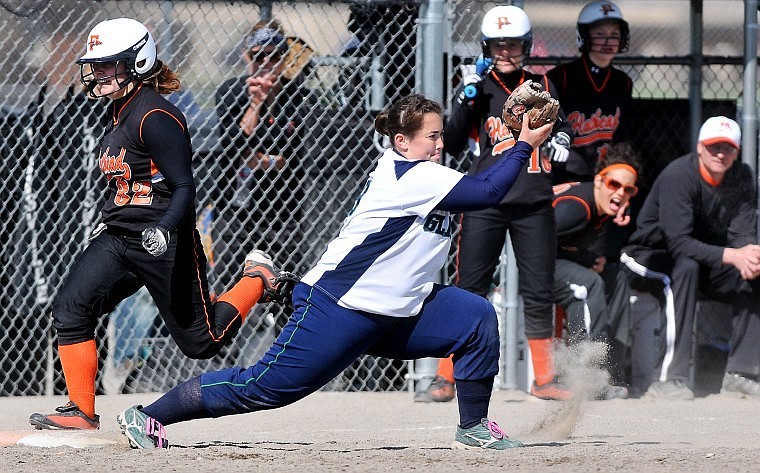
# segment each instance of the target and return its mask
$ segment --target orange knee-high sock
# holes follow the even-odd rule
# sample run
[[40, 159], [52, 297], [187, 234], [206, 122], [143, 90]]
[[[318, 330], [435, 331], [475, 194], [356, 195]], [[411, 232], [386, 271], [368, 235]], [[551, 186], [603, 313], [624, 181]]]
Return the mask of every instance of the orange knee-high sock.
[[95, 414], [95, 382], [98, 366], [98, 360], [95, 340], [89, 340], [84, 342], [68, 345], [59, 345], [58, 349], [66, 383], [69, 399], [77, 404], [82, 412], [92, 418]]
[[453, 358], [453, 354], [448, 357], [439, 359], [437, 374], [452, 383], [454, 383], [454, 373]]
[[225, 302], [233, 306], [241, 316], [242, 320], [244, 321], [251, 309], [262, 296], [264, 293], [264, 283], [259, 277], [246, 277], [244, 276], [228, 291], [221, 295], [216, 302]]
[[553, 345], [553, 338], [547, 338], [545, 339], [529, 339], [528, 342], [530, 348], [535, 380], [537, 385], [542, 385], [551, 381], [554, 377], [553, 357], [552, 353]]

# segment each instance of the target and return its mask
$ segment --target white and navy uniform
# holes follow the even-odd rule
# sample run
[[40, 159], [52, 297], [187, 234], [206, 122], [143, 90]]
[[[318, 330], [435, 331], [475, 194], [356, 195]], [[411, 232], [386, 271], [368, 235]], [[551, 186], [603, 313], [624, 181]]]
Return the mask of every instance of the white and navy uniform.
[[402, 359], [454, 356], [456, 380], [492, 379], [498, 372], [499, 340], [495, 311], [486, 300], [462, 289], [434, 283], [445, 262], [451, 245], [453, 212], [481, 208], [498, 203], [517, 178], [523, 165], [533, 150], [527, 143], [520, 142], [485, 173], [472, 177], [429, 161], [407, 159], [392, 149], [386, 150], [379, 160], [340, 231], [318, 262], [302, 279], [293, 292], [294, 313], [273, 345], [260, 361], [248, 368], [233, 368], [201, 375], [200, 383], [204, 408], [211, 418], [288, 405], [317, 390], [336, 376], [362, 354]]

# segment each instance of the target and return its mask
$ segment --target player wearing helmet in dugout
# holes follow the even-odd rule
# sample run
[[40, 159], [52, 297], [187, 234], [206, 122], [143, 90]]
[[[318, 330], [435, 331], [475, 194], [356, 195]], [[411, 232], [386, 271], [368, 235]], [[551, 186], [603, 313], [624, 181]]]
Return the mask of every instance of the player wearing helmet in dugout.
[[577, 22], [576, 40], [581, 56], [573, 61], [556, 67], [546, 74], [556, 88], [558, 98], [572, 127], [573, 142], [564, 161], [554, 159], [554, 183], [592, 180], [600, 157], [600, 151], [605, 143], [628, 141], [629, 119], [632, 97], [632, 81], [628, 75], [611, 64], [616, 56], [627, 51], [629, 46], [629, 26], [618, 6], [610, 1], [594, 1], [585, 5], [580, 11]]
[[[544, 148], [549, 152], [542, 155], [537, 148], [525, 164], [515, 184], [498, 205], [488, 209], [463, 213], [461, 221], [456, 285], [484, 297], [491, 291], [494, 283], [492, 279], [508, 230], [515, 250], [519, 275], [519, 289], [524, 299], [525, 331], [531, 350], [536, 382], [531, 391], [536, 396], [547, 399], [568, 399], [572, 393], [560, 386], [555, 375], [552, 352], [553, 338], [553, 292], [556, 245], [556, 234], [552, 200], [551, 162], [547, 154], [566, 153], [572, 131], [560, 110], [560, 119], [555, 124], [551, 139]], [[475, 75], [465, 77], [461, 88], [455, 96], [444, 134], [444, 150], [450, 154], [458, 154], [470, 147], [470, 176], [486, 172], [504, 152], [515, 145], [515, 138], [502, 119], [503, 106], [514, 89], [529, 79], [539, 83], [555, 97], [553, 88], [544, 76], [527, 71], [524, 67], [532, 49], [533, 37], [531, 22], [526, 12], [516, 6], [497, 6], [487, 11], [482, 20], [482, 57], [478, 62]], [[454, 397], [454, 374], [450, 359], [441, 359], [438, 373], [430, 388], [414, 397], [418, 401], [448, 401]]]
[[[573, 142], [564, 161], [557, 159], [553, 160], [554, 184], [579, 181], [586, 182], [594, 179], [595, 171], [604, 161], [604, 148], [606, 144], [623, 143], [629, 140], [630, 119], [632, 102], [632, 80], [627, 74], [611, 64], [618, 54], [627, 52], [630, 41], [630, 28], [619, 7], [610, 1], [592, 1], [581, 8], [577, 19], [576, 40], [581, 56], [570, 62], [556, 67], [545, 74], [556, 88], [557, 96], [572, 127]], [[608, 297], [613, 298], [613, 288], [617, 286], [620, 250], [633, 230], [633, 225], [621, 226], [611, 226], [605, 238], [596, 242], [599, 254], [604, 256], [607, 262], [601, 275], [604, 279]], [[628, 335], [620, 333], [611, 340], [610, 365], [624, 367], [625, 347], [614, 340], [623, 339]], [[614, 382], [621, 384], [622, 370], [617, 370]], [[626, 324], [620, 324], [621, 330], [625, 330]], [[621, 214], [629, 211], [623, 208]]]

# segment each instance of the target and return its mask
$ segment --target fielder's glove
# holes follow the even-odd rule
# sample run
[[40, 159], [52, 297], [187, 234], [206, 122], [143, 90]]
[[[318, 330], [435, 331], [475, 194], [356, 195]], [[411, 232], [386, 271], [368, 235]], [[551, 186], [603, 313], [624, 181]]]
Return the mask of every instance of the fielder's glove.
[[530, 129], [538, 128], [542, 125], [556, 121], [559, 110], [559, 102], [555, 99], [538, 83], [531, 80], [526, 80], [511, 93], [504, 105], [502, 117], [505, 124], [511, 129], [513, 136], [518, 139], [524, 116], [529, 120]]
[[147, 252], [156, 257], [160, 256], [167, 251], [170, 240], [170, 234], [168, 230], [158, 226], [156, 227], [150, 227], [145, 229], [142, 233], [142, 244]]
[[569, 156], [570, 137], [565, 132], [558, 132], [549, 142], [547, 145], [547, 151], [551, 160], [558, 163], [562, 163], [566, 162]]

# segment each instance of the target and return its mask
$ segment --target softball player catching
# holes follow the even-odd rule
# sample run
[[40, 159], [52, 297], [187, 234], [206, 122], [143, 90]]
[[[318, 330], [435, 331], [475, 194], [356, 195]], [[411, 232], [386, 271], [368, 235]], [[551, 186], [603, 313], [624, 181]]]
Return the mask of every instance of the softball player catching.
[[53, 303], [52, 312], [58, 337], [58, 349], [70, 401], [51, 414], [31, 414], [30, 423], [40, 429], [99, 429], [99, 418], [95, 413], [95, 383], [98, 361], [94, 335], [95, 319], [144, 285], [153, 298], [169, 331], [183, 353], [192, 358], [211, 358], [236, 333], [252, 306], [259, 300], [267, 300], [285, 290], [292, 280], [274, 270], [271, 258], [255, 250], [246, 257], [243, 278], [229, 291], [212, 303], [208, 291], [205, 257], [198, 232], [195, 228], [195, 186], [191, 169], [191, 146], [186, 120], [180, 111], [160, 95], [180, 89], [179, 77], [157, 58], [155, 42], [145, 26], [135, 20], [120, 18], [102, 22], [94, 27], [87, 38], [85, 54], [76, 62], [81, 65], [81, 79], [91, 96], [110, 98], [111, 122], [104, 135], [100, 150], [99, 166], [108, 183], [107, 197], [102, 212], [103, 227], [76, 261]]
[[404, 359], [454, 354], [454, 370], [459, 396], [459, 422], [455, 436], [454, 448], [503, 449], [522, 446], [520, 441], [508, 438], [496, 423], [487, 418], [494, 377], [498, 370], [499, 344], [496, 314], [492, 306], [483, 298], [462, 289], [434, 283], [449, 253], [452, 234], [452, 212], [484, 208], [499, 203], [514, 182], [535, 148], [545, 140], [552, 128], [549, 124], [531, 131], [526, 119], [518, 142], [485, 172], [471, 177], [438, 164], [443, 146], [442, 106], [419, 95], [410, 95], [376, 116], [376, 130], [391, 138], [392, 147], [383, 152], [340, 231], [316, 265], [303, 278], [293, 292], [294, 313], [268, 352], [254, 366], [206, 373], [181, 384], [147, 407], [133, 406], [117, 416], [123, 431], [134, 448], [167, 447], [163, 425], [194, 419], [216, 417], [282, 407], [311, 394], [330, 381], [362, 354]]

